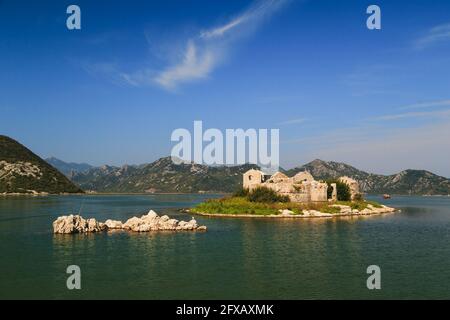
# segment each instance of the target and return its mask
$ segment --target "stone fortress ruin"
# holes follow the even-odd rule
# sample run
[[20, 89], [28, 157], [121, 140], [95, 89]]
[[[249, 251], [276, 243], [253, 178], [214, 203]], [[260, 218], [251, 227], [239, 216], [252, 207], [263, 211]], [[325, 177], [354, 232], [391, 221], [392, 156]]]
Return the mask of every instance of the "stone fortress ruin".
[[[282, 195], [288, 196], [292, 202], [299, 202], [303, 203], [335, 201], [337, 200], [337, 187], [335, 183], [331, 184], [332, 189], [331, 198], [328, 198], [328, 183], [321, 181], [316, 181], [312, 175], [307, 171], [298, 172], [295, 176], [290, 177], [280, 172], [278, 172], [270, 176], [259, 170], [252, 169], [243, 174], [243, 188], [251, 191], [259, 187], [266, 187], [273, 190], [279, 194]], [[342, 177], [338, 180], [348, 185], [350, 190], [352, 201], [360, 194], [358, 182], [352, 178], [346, 177]]]

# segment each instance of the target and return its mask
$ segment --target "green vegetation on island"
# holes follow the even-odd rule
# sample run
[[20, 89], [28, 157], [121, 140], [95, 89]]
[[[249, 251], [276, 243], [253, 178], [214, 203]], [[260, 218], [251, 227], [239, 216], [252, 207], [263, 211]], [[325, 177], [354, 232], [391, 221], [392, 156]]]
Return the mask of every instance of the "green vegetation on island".
[[336, 184], [337, 192], [337, 200], [342, 201], [350, 201], [351, 199], [351, 192], [349, 186], [345, 183], [342, 182], [338, 179], [332, 179], [325, 181], [328, 185], [327, 194], [327, 198], [330, 199], [333, 191], [332, 184]]
[[[201, 214], [246, 215], [281, 215], [284, 209], [290, 211], [292, 215], [304, 215], [305, 211], [315, 211], [328, 214], [342, 214], [341, 207], [348, 207], [352, 210], [362, 211], [370, 206], [377, 208], [382, 208], [382, 205], [375, 202], [361, 199], [352, 201], [346, 200], [339, 200], [335, 202], [313, 203], [300, 203], [288, 201], [290, 197], [282, 196], [270, 189], [264, 187], [260, 187], [250, 192], [244, 189], [240, 189], [232, 195], [217, 199], [210, 199], [205, 202], [199, 204], [190, 210], [190, 212]], [[338, 187], [338, 196], [339, 194], [339, 185]], [[344, 194], [343, 190], [340, 194]]]

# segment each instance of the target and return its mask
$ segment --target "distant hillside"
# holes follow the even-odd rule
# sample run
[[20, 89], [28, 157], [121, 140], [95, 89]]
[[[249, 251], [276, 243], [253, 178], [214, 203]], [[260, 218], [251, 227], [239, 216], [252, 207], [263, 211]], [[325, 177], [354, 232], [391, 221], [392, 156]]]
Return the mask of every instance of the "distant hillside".
[[[242, 173], [251, 168], [256, 168], [256, 165], [246, 165], [231, 167], [211, 167], [195, 164], [174, 165], [169, 157], [151, 163], [138, 166], [126, 166], [120, 167], [104, 166], [77, 173], [71, 179], [85, 190], [94, 190], [100, 192], [197, 192], [201, 191], [210, 192], [232, 192], [242, 185]], [[415, 170], [407, 170], [397, 174], [388, 176], [372, 174], [359, 170], [349, 165], [342, 163], [315, 160], [305, 165], [291, 170], [282, 170], [290, 177], [300, 171], [309, 170], [317, 180], [323, 180], [345, 176], [349, 176], [359, 181], [362, 192], [378, 194], [382, 193], [428, 195], [441, 194], [445, 195], [450, 194], [450, 180], [425, 171]]]
[[90, 169], [94, 167], [90, 165], [85, 163], [74, 163], [72, 162], [68, 163], [54, 157], [51, 157], [44, 160], [57, 169], [62, 173], [68, 177], [72, 177], [75, 173], [82, 172]]
[[289, 175], [293, 175], [298, 172], [306, 170], [310, 171], [313, 176], [317, 179], [325, 179], [335, 178], [346, 175], [355, 179], [360, 183], [361, 190], [367, 193], [379, 194], [382, 193], [403, 194], [426, 195], [446, 195], [450, 194], [450, 180], [444, 177], [439, 176], [427, 171], [421, 170], [406, 170], [394, 175], [383, 175], [371, 174], [357, 169], [349, 165], [343, 163], [322, 161], [317, 159], [300, 167], [285, 171]]
[[0, 193], [22, 193], [45, 192], [54, 194], [59, 193], [74, 193], [83, 192], [80, 188], [76, 186], [66, 177], [46, 162], [24, 146], [9, 137], [0, 135]]
[[121, 167], [105, 166], [94, 168], [84, 172], [75, 174], [71, 179], [85, 190], [93, 190], [101, 192], [167, 192], [194, 193], [203, 191], [208, 192], [232, 192], [240, 185], [242, 185], [242, 174], [251, 168], [257, 167], [253, 165], [246, 165], [230, 167], [212, 167], [195, 164], [183, 164], [177, 165], [173, 163], [170, 157], [166, 157], [158, 160], [152, 163], [138, 166], [125, 166]]

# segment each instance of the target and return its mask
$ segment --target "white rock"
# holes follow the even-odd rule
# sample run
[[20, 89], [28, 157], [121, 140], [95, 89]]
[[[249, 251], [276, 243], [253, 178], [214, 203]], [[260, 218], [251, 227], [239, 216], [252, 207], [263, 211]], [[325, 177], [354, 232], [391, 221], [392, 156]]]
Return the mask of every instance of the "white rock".
[[140, 225], [144, 223], [145, 222], [141, 219], [137, 217], [133, 217], [129, 219], [123, 224], [123, 229], [131, 230], [136, 229]]
[[53, 223], [53, 232], [56, 233], [70, 234], [74, 233], [99, 232], [107, 229], [107, 226], [105, 224], [97, 222], [95, 218], [85, 220], [81, 216], [77, 215], [70, 215], [68, 216], [62, 216], [57, 218]]
[[149, 224], [142, 224], [138, 226], [132, 231], [142, 232], [146, 232], [150, 231], [151, 227]]
[[155, 211], [152, 210], [151, 209], [147, 215], [147, 217], [151, 218], [155, 218], [159, 216], [158, 215]]
[[293, 215], [294, 213], [293, 211], [285, 209], [286, 210], [281, 210], [281, 215]]
[[174, 231], [179, 230], [197, 230], [204, 231], [208, 229], [204, 226], [198, 226], [197, 222], [193, 217], [189, 222], [175, 220], [166, 215], [159, 217], [152, 209], [148, 214], [141, 217], [133, 217], [129, 219], [124, 223], [120, 221], [108, 219], [105, 223], [97, 222], [96, 219], [84, 219], [80, 216], [74, 215], [58, 217], [53, 223], [53, 228], [55, 233], [80, 233], [97, 232], [109, 229], [121, 229], [130, 230], [136, 232], [144, 232], [164, 230]]
[[123, 225], [121, 221], [113, 220], [109, 219], [105, 221], [105, 225], [109, 228], [107, 229], [122, 229], [122, 227]]
[[315, 210], [309, 210], [309, 216], [320, 217], [332, 217], [333, 215], [329, 213], [325, 213]]

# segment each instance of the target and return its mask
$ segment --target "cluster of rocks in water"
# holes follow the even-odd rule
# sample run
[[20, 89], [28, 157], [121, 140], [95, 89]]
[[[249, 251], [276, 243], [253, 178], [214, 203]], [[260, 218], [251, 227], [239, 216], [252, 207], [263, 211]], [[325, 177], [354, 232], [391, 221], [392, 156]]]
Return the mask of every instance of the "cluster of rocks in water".
[[[361, 210], [353, 209], [350, 206], [344, 205], [335, 204], [330, 206], [341, 209], [339, 213], [328, 213], [322, 212], [315, 210], [303, 210], [301, 217], [332, 217], [342, 215], [342, 216], [355, 215], [369, 215], [378, 214], [391, 213], [396, 211], [396, 209], [382, 205], [380, 207], [376, 207], [370, 204], [368, 204], [366, 208]], [[289, 210], [280, 210], [281, 215], [288, 216], [295, 215], [295, 213]]]
[[133, 217], [129, 219], [124, 223], [116, 220], [107, 220], [104, 222], [100, 222], [93, 218], [85, 219], [79, 215], [60, 216], [53, 223], [53, 229], [54, 233], [64, 234], [83, 233], [91, 233], [112, 230], [125, 230], [137, 232], [164, 231], [205, 231], [207, 230], [206, 226], [199, 226], [194, 218], [188, 222], [172, 219], [166, 215], [160, 216], [152, 210], [147, 214], [140, 217]]

